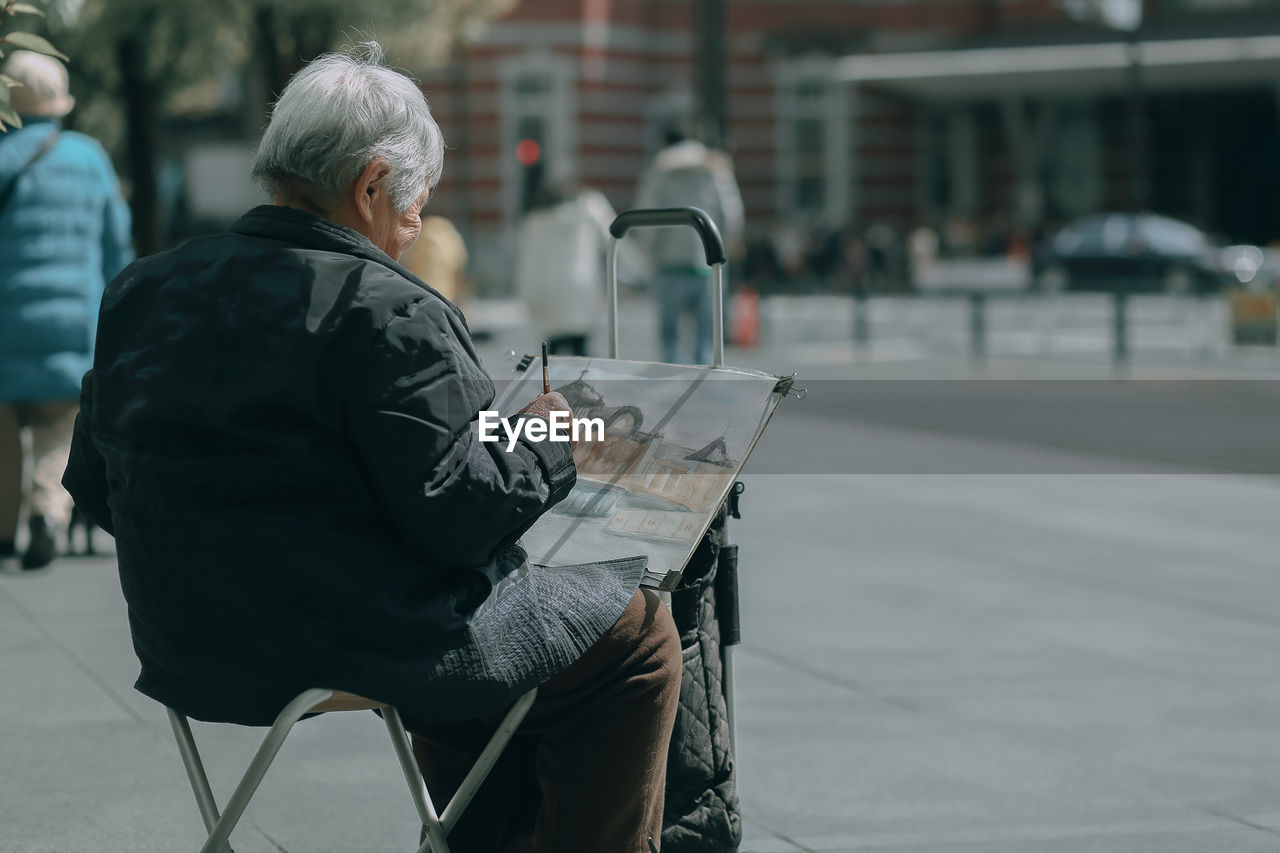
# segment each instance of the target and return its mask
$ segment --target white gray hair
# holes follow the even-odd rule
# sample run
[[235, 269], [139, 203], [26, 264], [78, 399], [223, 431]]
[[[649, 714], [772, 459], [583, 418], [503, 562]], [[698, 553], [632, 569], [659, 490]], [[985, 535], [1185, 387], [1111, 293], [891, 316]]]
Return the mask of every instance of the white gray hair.
[[388, 183], [397, 212], [403, 213], [425, 189], [435, 187], [442, 173], [444, 141], [419, 85], [407, 76], [383, 64], [383, 48], [375, 42], [367, 42], [346, 53], [326, 54], [315, 59], [291, 78], [274, 107], [253, 164], [253, 177], [273, 195], [287, 184], [302, 182], [321, 192], [330, 202], [338, 200], [373, 160], [381, 157], [390, 167]]
[[10, 107], [20, 115], [35, 117], [62, 117], [71, 111], [76, 100], [68, 92], [68, 74], [64, 66], [56, 59], [25, 50], [17, 50], [10, 54], [0, 66], [0, 71], [18, 84], [10, 92]]

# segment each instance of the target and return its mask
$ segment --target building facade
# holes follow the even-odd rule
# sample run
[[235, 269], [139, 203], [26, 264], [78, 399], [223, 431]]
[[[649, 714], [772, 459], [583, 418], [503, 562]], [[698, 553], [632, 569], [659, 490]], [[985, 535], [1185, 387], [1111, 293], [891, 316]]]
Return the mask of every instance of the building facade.
[[[1277, 162], [1280, 64], [1280, 9], [1247, 0], [1148, 0], [1135, 46], [1124, 33], [1077, 19], [1049, 0], [827, 0], [727, 0], [725, 7], [725, 138], [743, 192], [749, 237], [779, 249], [786, 267], [822, 234], [903, 234], [923, 224], [971, 243], [965, 251], [1000, 252], [1018, 239], [1088, 212], [1137, 207], [1184, 218], [1235, 241], [1266, 242], [1280, 235], [1280, 168]], [[460, 54], [450, 67], [424, 76], [424, 87], [452, 149], [433, 207], [453, 219], [471, 242], [479, 292], [501, 295], [510, 279], [512, 235], [522, 210], [529, 161], [603, 191], [617, 210], [629, 207], [640, 175], [673, 120], [696, 126], [706, 113], [698, 102], [697, 3], [681, 0], [526, 0]]]

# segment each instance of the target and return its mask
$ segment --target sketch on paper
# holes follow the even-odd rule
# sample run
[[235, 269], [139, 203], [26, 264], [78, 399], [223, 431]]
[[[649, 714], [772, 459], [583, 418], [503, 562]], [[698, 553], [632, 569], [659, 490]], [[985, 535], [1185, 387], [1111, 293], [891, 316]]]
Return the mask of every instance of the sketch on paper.
[[[576, 417], [600, 418], [605, 424], [605, 440], [580, 443], [574, 453], [579, 479], [571, 495], [545, 515], [522, 537], [532, 563], [542, 565], [565, 565], [644, 554], [649, 558], [645, 585], [670, 589], [728, 493], [779, 400], [775, 375], [727, 368], [692, 367], [601, 359], [559, 357], [550, 360], [551, 388], [565, 396]], [[511, 415], [541, 392], [534, 370], [519, 375], [501, 395], [498, 406], [504, 415]]]

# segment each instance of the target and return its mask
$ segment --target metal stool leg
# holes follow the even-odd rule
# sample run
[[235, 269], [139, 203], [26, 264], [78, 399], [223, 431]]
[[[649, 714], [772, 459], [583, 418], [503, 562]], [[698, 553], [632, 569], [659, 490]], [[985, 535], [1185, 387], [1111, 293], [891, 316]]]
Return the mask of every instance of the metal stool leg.
[[[169, 707], [166, 711], [208, 836], [200, 853], [232, 853], [228, 841], [230, 836], [294, 725], [305, 715], [335, 696], [334, 690], [312, 689], [299, 694], [279, 715], [267, 733], [228, 801], [225, 810], [220, 814], [187, 718]], [[442, 814], [438, 816], [413, 753], [411, 744], [398, 711], [391, 706], [382, 706], [382, 714], [425, 833], [420, 853], [451, 853], [445, 837], [470, 802], [534, 702], [537, 692], [535, 688], [520, 698], [508, 712]], [[352, 707], [327, 707], [320, 710], [357, 710]], [[345, 702], [348, 696], [335, 702]]]
[[[190, 780], [209, 835], [200, 853], [221, 853], [228, 848], [227, 841], [287, 736], [298, 720], [314, 707], [332, 696], [332, 690], [314, 689], [303, 692], [287, 705], [272, 725], [229, 800], [222, 814], [218, 816], [215, 802], [185, 717], [169, 711], [182, 720], [173, 726]], [[210, 815], [214, 820], [213, 826], [209, 827]]]
[[405, 779], [425, 832], [424, 845], [433, 853], [450, 853], [444, 831], [414, 755], [410, 741], [397, 710], [389, 706], [382, 709], [382, 714]]
[[[441, 845], [475, 795], [536, 699], [538, 689], [534, 688], [520, 698], [506, 714], [492, 737], [444, 809], [439, 820], [426, 823], [427, 837], [417, 853], [448, 853], [448, 847]], [[432, 830], [437, 828], [440, 833], [437, 841]]]
[[[186, 717], [167, 707], [166, 710], [179, 750], [190, 783], [207, 833], [211, 833], [217, 825], [219, 818], [218, 809]], [[230, 853], [230, 847], [225, 847], [226, 853]]]
[[474, 796], [528, 712], [537, 695], [537, 687], [520, 697], [507, 713], [493, 736], [441, 814], [441, 823], [446, 833], [450, 831]]

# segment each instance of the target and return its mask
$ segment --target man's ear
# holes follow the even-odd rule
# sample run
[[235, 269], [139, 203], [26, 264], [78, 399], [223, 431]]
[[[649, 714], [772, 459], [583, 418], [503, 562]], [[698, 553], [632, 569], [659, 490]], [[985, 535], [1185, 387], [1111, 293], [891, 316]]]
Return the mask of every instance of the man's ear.
[[372, 223], [374, 214], [375, 200], [379, 193], [388, 192], [386, 179], [390, 172], [390, 167], [382, 158], [375, 158], [366, 167], [355, 182], [352, 189], [355, 208], [361, 219], [367, 223]]

